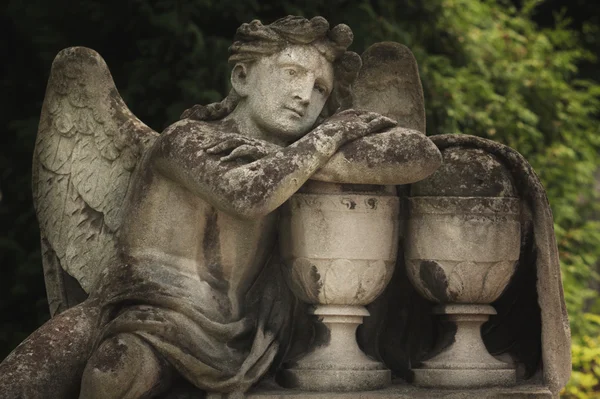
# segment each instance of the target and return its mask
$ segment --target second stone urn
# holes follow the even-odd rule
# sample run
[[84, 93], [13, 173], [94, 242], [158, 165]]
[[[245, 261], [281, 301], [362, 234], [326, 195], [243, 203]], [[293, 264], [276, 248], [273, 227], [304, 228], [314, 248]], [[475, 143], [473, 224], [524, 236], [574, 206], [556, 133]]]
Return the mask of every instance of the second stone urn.
[[406, 238], [406, 262], [408, 276], [421, 295], [438, 305], [434, 310], [442, 319], [442, 333], [433, 351], [414, 372], [416, 385], [445, 388], [471, 388], [489, 386], [513, 385], [516, 379], [514, 366], [496, 359], [488, 353], [481, 336], [481, 325], [497, 312], [490, 304], [500, 296], [510, 281], [520, 254], [520, 204], [509, 171], [491, 155], [480, 150], [459, 148], [443, 151], [444, 163], [430, 178], [412, 185]]
[[312, 305], [311, 313], [316, 316], [316, 335], [313, 346], [304, 356], [290, 363], [281, 375], [280, 381], [288, 387], [321, 391], [348, 391], [371, 390], [385, 387], [391, 383], [391, 374], [383, 364], [370, 358], [361, 351], [356, 341], [356, 328], [369, 313], [364, 306], [370, 303], [382, 292], [392, 276], [397, 254], [399, 201], [393, 187], [371, 186], [366, 190], [355, 187], [313, 182], [289, 200], [283, 210], [280, 244], [289, 286], [299, 299]]

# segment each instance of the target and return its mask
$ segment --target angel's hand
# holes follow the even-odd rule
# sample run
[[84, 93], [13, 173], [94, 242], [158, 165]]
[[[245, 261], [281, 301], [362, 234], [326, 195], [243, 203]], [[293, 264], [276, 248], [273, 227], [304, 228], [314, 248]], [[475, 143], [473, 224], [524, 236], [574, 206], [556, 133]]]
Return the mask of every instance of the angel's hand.
[[230, 151], [230, 153], [220, 158], [220, 161], [227, 162], [242, 158], [250, 159], [253, 161], [260, 159], [280, 149], [277, 145], [260, 140], [232, 134], [219, 137], [219, 139], [208, 143], [202, 148], [209, 154], [219, 154]]
[[397, 122], [378, 113], [360, 110], [349, 109], [333, 115], [322, 123], [317, 129], [327, 132], [341, 133], [345, 142], [351, 141], [380, 131], [395, 126]]

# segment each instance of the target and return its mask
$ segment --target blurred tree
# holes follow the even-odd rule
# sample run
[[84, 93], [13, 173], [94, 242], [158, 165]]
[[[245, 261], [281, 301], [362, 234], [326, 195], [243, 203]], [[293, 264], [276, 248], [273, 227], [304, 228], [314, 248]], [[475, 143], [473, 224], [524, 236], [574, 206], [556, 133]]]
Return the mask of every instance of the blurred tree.
[[[0, 29], [6, 41], [0, 43], [5, 62], [0, 87], [8, 100], [0, 110], [4, 133], [1, 138], [0, 175], [3, 197], [0, 207], [0, 264], [4, 268], [0, 285], [0, 359], [48, 317], [44, 293], [37, 227], [30, 199], [30, 163], [39, 112], [53, 56], [64, 47], [82, 45], [95, 49], [106, 59], [120, 91], [134, 113], [158, 132], [177, 119], [182, 111], [193, 104], [217, 101], [228, 91], [227, 49], [238, 25], [256, 18], [269, 22], [283, 15], [325, 16], [333, 24], [345, 22], [355, 30], [354, 50], [360, 53], [373, 42], [388, 40], [399, 41], [412, 49], [419, 63], [426, 97], [428, 134], [453, 133], [473, 134], [497, 140], [518, 149], [532, 163], [546, 186], [554, 213], [556, 233], [560, 247], [566, 298], [573, 328], [575, 374], [565, 394], [582, 399], [600, 391], [600, 366], [595, 355], [599, 349], [600, 304], [589, 282], [598, 277], [593, 266], [600, 260], [600, 224], [592, 218], [599, 202], [593, 189], [594, 175], [600, 164], [600, 86], [591, 79], [599, 79], [600, 69], [590, 50], [599, 50], [598, 20], [591, 11], [600, 9], [580, 0], [570, 3], [563, 13], [559, 10], [566, 1], [439, 0], [427, 2], [412, 0], [331, 0], [324, 4], [319, 0], [285, 1], [132, 0], [110, 1], [78, 0], [31, 0], [27, 2], [10, 2], [1, 20]], [[577, 17], [572, 10], [585, 10], [585, 15]], [[572, 24], [568, 17], [579, 18]]]

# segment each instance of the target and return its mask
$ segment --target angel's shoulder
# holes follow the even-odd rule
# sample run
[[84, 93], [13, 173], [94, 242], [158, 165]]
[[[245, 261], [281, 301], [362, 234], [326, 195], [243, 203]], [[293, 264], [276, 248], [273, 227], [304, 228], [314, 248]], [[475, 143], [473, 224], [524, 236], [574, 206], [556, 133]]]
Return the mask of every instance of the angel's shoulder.
[[228, 124], [222, 121], [201, 121], [189, 119], [182, 119], [170, 125], [164, 130], [163, 135], [172, 135], [205, 136], [219, 135], [225, 133], [236, 133], [230, 128], [228, 128]]
[[205, 152], [199, 151], [205, 148], [210, 143], [220, 142], [225, 137], [224, 133], [228, 133], [229, 138], [231, 135], [221, 121], [212, 121], [208, 122], [189, 119], [182, 119], [168, 126], [162, 133], [153, 148], [152, 157], [156, 156], [161, 157], [170, 154], [170, 156], [194, 153], [197, 157]]
[[221, 139], [226, 137], [230, 138], [239, 134], [235, 125], [227, 121], [217, 120], [219, 121], [201, 121], [189, 119], [182, 119], [172, 124], [165, 129], [161, 135], [161, 141], [166, 142], [186, 144], [199, 143]]

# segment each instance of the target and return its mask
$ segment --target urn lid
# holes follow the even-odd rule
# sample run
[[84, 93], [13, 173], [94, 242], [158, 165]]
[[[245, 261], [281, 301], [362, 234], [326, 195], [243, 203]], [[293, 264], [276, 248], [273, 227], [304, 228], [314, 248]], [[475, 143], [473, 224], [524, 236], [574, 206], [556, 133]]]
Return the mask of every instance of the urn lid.
[[480, 149], [476, 149], [456, 147], [452, 147], [442, 150], [443, 162], [436, 172], [427, 178], [411, 185], [411, 196], [445, 196], [468, 197], [518, 197], [517, 192], [511, 174], [503, 164], [493, 155]]

